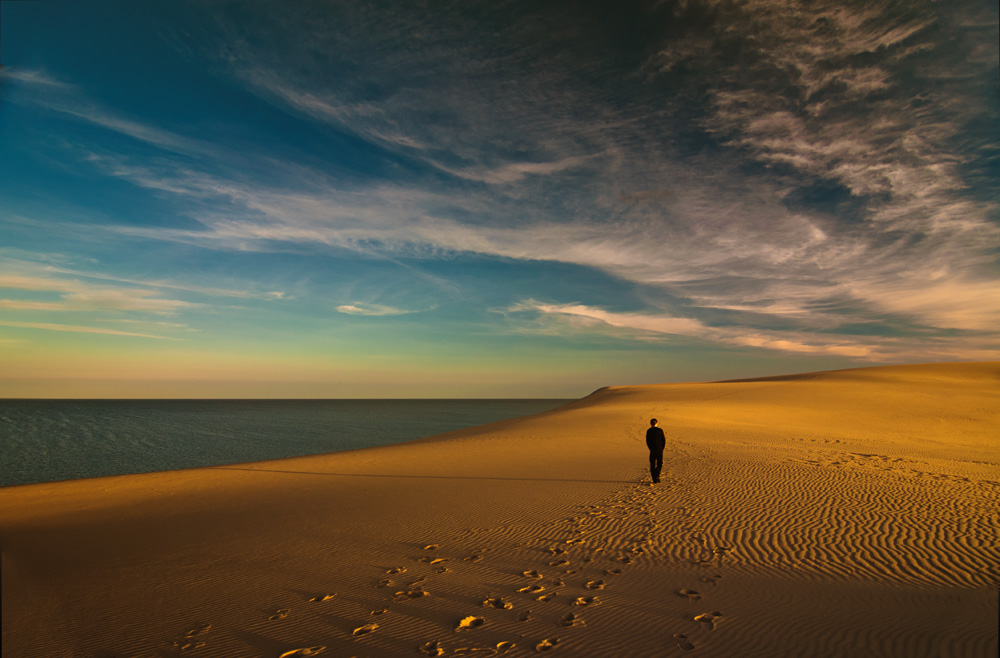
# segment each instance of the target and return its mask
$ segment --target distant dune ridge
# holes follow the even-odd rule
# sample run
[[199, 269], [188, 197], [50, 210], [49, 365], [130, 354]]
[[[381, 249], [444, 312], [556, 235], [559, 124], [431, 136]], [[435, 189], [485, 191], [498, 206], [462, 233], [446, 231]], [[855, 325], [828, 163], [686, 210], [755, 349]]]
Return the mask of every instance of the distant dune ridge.
[[[0, 488], [0, 529], [3, 546], [3, 656], [260, 656], [555, 655], [578, 656], [996, 656], [997, 587], [1000, 582], [1000, 362], [879, 367], [737, 381], [606, 388], [554, 411], [394, 446], [242, 465]], [[643, 435], [650, 417], [657, 417], [668, 435], [662, 484], [650, 486]]]

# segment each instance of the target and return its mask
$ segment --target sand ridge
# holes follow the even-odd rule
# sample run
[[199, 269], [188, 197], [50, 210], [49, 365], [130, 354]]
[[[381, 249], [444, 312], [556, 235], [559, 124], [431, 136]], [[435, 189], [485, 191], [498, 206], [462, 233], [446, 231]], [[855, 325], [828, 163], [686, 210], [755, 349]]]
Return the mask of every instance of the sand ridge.
[[[971, 656], [996, 655], [997, 584], [1000, 580], [1000, 459], [995, 428], [1000, 425], [1000, 363], [873, 368], [747, 381], [608, 388], [556, 411], [394, 447], [217, 468], [0, 489], [3, 549], [3, 653], [14, 656], [390, 656], [410, 655], [733, 656]], [[659, 418], [669, 437], [662, 484], [650, 487], [642, 435], [651, 416]]]

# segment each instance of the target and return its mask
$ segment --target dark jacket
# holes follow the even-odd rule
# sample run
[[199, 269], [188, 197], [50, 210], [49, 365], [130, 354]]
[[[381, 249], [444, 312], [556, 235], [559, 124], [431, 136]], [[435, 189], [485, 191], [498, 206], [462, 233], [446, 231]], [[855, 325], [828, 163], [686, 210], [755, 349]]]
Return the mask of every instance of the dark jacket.
[[646, 442], [647, 446], [651, 452], [661, 452], [664, 450], [666, 441], [664, 433], [662, 429], [656, 426], [651, 426], [646, 432]]

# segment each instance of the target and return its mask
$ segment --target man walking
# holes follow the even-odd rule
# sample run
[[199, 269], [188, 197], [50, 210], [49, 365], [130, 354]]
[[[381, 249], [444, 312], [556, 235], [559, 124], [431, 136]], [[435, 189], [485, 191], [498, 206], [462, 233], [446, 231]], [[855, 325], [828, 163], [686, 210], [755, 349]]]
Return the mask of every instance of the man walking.
[[653, 483], [659, 483], [663, 460], [663, 453], [666, 441], [663, 430], [657, 426], [657, 419], [654, 418], [650, 420], [650, 427], [646, 432], [646, 443], [650, 453], [649, 457], [650, 461], [650, 471]]

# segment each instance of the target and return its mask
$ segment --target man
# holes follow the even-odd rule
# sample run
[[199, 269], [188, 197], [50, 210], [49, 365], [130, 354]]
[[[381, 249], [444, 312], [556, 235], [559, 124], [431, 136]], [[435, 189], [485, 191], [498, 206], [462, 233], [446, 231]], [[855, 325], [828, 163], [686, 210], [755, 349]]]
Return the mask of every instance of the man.
[[654, 418], [649, 421], [651, 426], [646, 432], [646, 443], [650, 453], [650, 471], [653, 483], [659, 483], [663, 460], [663, 453], [666, 441], [663, 430], [657, 426], [657, 419]]

